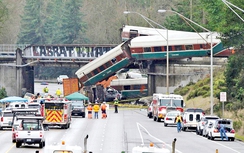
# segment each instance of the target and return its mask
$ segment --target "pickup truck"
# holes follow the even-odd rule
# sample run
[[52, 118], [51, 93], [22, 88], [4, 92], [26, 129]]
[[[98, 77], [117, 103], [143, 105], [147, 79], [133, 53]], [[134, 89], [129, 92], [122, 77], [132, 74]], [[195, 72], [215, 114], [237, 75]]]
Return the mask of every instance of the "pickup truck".
[[66, 75], [59, 75], [57, 78], [57, 83], [59, 84], [63, 84], [63, 79], [65, 79], [70, 78]]
[[39, 144], [39, 148], [43, 148], [45, 145], [45, 140], [43, 124], [42, 123], [44, 119], [42, 116], [17, 116], [16, 119], [18, 122], [20, 119], [20, 124], [17, 129], [15, 134], [16, 136], [16, 148], [22, 147], [20, 146], [23, 144], [29, 144], [27, 145], [34, 144]]

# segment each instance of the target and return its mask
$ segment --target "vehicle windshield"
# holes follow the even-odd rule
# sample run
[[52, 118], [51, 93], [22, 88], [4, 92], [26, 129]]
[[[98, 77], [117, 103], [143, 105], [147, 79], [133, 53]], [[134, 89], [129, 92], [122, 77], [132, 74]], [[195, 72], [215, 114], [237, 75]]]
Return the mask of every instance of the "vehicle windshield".
[[222, 120], [218, 121], [218, 124], [222, 124], [226, 127], [227, 127], [231, 128], [232, 126], [232, 122], [227, 120]]
[[40, 107], [40, 105], [28, 105], [28, 109], [29, 108], [39, 109]]
[[63, 105], [65, 104], [62, 103], [45, 103], [45, 109], [55, 109], [53, 110], [59, 109], [63, 109]]
[[171, 105], [170, 102], [171, 104], [171, 99], [160, 99], [160, 106], [171, 106]]
[[66, 150], [56, 150], [52, 153], [74, 153], [72, 151]]
[[60, 75], [60, 78], [68, 78], [68, 76], [66, 75]]
[[81, 103], [73, 103], [72, 105], [73, 109], [75, 107], [83, 107], [85, 106]]
[[183, 101], [181, 100], [174, 100], [173, 98], [172, 103], [172, 105], [176, 107], [183, 107]]
[[3, 112], [3, 117], [13, 117], [13, 113], [11, 112]]
[[39, 120], [33, 121], [32, 120], [30, 121], [26, 120], [28, 121], [23, 120], [22, 123], [23, 130], [42, 130], [42, 127], [38, 121]]
[[168, 113], [167, 116], [175, 117], [176, 116], [180, 114], [181, 113], [174, 112], [172, 113]]

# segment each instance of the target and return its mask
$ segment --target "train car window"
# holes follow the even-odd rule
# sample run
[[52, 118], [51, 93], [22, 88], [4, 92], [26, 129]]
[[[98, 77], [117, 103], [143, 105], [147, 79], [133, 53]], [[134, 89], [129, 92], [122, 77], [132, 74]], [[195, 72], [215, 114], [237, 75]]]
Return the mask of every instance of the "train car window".
[[99, 70], [97, 69], [96, 68], [93, 72], [95, 75], [99, 73]]
[[[168, 48], [168, 50], [171, 51], [172, 51], [172, 46], [168, 46], [169, 50]], [[167, 51], [167, 50], [167, 46], [164, 46], [164, 50]]]
[[140, 90], [142, 88], [141, 85], [134, 85], [133, 88], [135, 90]]
[[130, 90], [131, 89], [130, 86], [124, 86], [124, 90]]
[[144, 52], [151, 52], [151, 48], [149, 47], [145, 47], [144, 50]]
[[193, 48], [193, 46], [191, 45], [185, 45], [186, 50], [192, 50]]
[[106, 63], [105, 64], [106, 68], [110, 67], [112, 65], [110, 61]]
[[200, 45], [200, 49], [203, 49], [203, 45], [201, 43]]
[[101, 71], [105, 70], [104, 66], [103, 65], [99, 67], [100, 72]]
[[158, 46], [154, 47], [154, 52], [161, 52], [162, 50], [161, 46]]
[[91, 78], [93, 76], [92, 73], [88, 73], [87, 76], [89, 78]]
[[138, 36], [138, 30], [130, 30], [130, 38], [134, 38]]
[[176, 51], [183, 50], [181, 45], [177, 45], [175, 46], [174, 46]]
[[141, 34], [138, 36], [149, 36], [146, 34]]

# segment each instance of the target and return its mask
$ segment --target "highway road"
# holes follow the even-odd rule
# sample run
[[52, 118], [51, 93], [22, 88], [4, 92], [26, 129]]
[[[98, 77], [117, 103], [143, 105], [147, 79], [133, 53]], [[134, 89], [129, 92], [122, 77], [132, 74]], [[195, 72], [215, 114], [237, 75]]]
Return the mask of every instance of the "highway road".
[[[154, 143], [156, 147], [164, 147], [170, 149], [173, 139], [176, 138], [176, 153], [215, 153], [217, 148], [219, 153], [244, 153], [244, 143], [237, 141], [232, 142], [230, 141], [223, 141], [217, 140], [213, 141], [197, 135], [192, 131], [178, 133], [175, 127], [164, 127], [162, 123], [154, 122], [153, 120], [146, 117], [146, 111], [138, 109], [119, 109], [119, 113], [113, 113], [113, 108], [110, 108], [107, 119], [92, 119], [76, 117], [72, 118], [72, 123], [70, 129], [51, 129], [45, 133], [46, 139], [46, 146], [54, 144], [60, 144], [63, 139], [67, 145], [77, 145], [84, 148], [84, 139], [87, 134], [88, 136], [87, 147], [88, 151], [92, 151], [94, 153], [119, 153], [123, 151], [130, 153], [133, 147], [139, 146], [144, 143], [147, 147], [151, 141]], [[3, 153], [33, 153], [38, 150], [43, 153], [45, 149], [39, 149], [38, 145], [26, 146], [20, 148], [16, 148], [14, 143], [11, 142], [11, 131], [6, 129], [7, 130], [0, 131], [0, 145], [1, 143], [0, 152]]]
[[[121, 153], [121, 151], [125, 151], [127, 153], [132, 153], [132, 148], [143, 144], [147, 146], [152, 142], [159, 148], [163, 147], [172, 150], [172, 142], [175, 137], [176, 139], [176, 153], [216, 153], [216, 149], [218, 149], [218, 153], [244, 153], [244, 143], [237, 140], [233, 142], [231, 141], [209, 140], [201, 136], [196, 135], [194, 131], [182, 132], [178, 133], [175, 126], [169, 127], [164, 127], [163, 122], [155, 122], [146, 116], [146, 111], [142, 109], [129, 109], [119, 108], [119, 113], [114, 113], [114, 108], [110, 107], [108, 111], [108, 119], [101, 119], [101, 113], [99, 113], [99, 119], [91, 119], [79, 117], [73, 117], [72, 120], [71, 127], [68, 129], [51, 128], [49, 131], [45, 131], [46, 142], [46, 146], [54, 144], [61, 144], [62, 139], [66, 142], [66, 145], [77, 145], [84, 148], [84, 139], [88, 134], [87, 147], [88, 151], [92, 151], [94, 153]], [[35, 153], [36, 150], [40, 150], [40, 153], [45, 153], [44, 147], [43, 149], [38, 148], [38, 145], [24, 146], [20, 148], [16, 148], [14, 143], [11, 140], [11, 129], [5, 129], [0, 132], [0, 153]], [[62, 85], [50, 84], [48, 86], [50, 93], [54, 93], [58, 87], [62, 90]], [[41, 92], [44, 87], [39, 84], [35, 84], [35, 92]]]

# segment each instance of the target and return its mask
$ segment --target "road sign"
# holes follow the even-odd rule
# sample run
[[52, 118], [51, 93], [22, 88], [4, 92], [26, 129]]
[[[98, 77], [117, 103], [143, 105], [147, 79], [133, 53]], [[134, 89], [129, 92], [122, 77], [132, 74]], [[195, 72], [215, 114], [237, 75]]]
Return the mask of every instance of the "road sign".
[[220, 92], [220, 101], [222, 102], [226, 102], [227, 101], [227, 97], [226, 92]]

